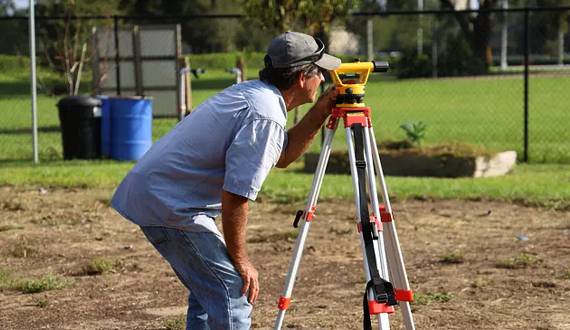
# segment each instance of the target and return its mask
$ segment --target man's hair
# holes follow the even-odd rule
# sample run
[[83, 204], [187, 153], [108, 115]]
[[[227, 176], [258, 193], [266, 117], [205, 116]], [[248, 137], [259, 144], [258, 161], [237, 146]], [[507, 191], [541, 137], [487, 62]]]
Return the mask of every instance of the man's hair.
[[292, 86], [297, 78], [299, 74], [303, 73], [308, 76], [314, 75], [318, 72], [320, 68], [316, 65], [312, 63], [288, 68], [270, 68], [266, 67], [259, 72], [259, 79], [267, 83], [271, 84], [275, 86], [281, 90], [285, 90]]

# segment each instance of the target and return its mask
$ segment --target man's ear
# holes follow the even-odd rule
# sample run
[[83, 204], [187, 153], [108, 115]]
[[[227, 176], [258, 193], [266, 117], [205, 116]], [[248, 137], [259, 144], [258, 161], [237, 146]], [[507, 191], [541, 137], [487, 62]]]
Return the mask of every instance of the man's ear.
[[297, 77], [297, 84], [300, 86], [298, 87], [304, 88], [306, 83], [306, 76], [304, 72], [300, 72]]

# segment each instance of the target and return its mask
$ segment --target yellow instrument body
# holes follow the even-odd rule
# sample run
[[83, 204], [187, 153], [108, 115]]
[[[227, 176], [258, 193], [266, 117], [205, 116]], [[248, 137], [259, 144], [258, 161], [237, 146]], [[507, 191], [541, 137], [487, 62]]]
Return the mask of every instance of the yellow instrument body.
[[[343, 96], [352, 94], [363, 97], [365, 93], [365, 86], [368, 80], [370, 73], [374, 71], [375, 67], [373, 62], [356, 62], [352, 63], [342, 63], [337, 69], [329, 71], [332, 79], [332, 80], [339, 92], [340, 98], [338, 99], [344, 99]], [[335, 105], [338, 107], [365, 107], [364, 103], [359, 102], [355, 103], [342, 103]]]

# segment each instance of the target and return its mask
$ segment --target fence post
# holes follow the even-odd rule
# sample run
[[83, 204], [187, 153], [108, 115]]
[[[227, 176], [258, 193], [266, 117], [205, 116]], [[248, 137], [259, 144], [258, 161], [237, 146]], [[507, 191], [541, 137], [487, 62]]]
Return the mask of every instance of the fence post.
[[116, 85], [116, 92], [117, 96], [121, 96], [121, 90], [120, 67], [120, 62], [119, 39], [119, 28], [118, 24], [119, 19], [117, 15], [113, 15], [114, 28], [114, 32], [115, 54], [115, 63]]
[[[422, 28], [423, 15], [420, 13], [418, 16], [418, 25], [416, 33], [417, 33], [417, 53], [422, 55], [423, 51], [423, 26]], [[417, 10], [421, 12], [424, 8], [424, 0], [417, 0]]]
[[[500, 64], [501, 70], [506, 70], [508, 66], [508, 58], [507, 60], [508, 52], [508, 13], [505, 11], [501, 11], [501, 45]], [[508, 0], [502, 0], [501, 5], [501, 9], [508, 9]]]
[[432, 77], [437, 79], [438, 75], [438, 29], [437, 22], [438, 16], [434, 15], [432, 19], [432, 41], [431, 46], [432, 52], [431, 50], [432, 60]]
[[133, 25], [132, 30], [132, 39], [133, 55], [135, 86], [136, 96], [144, 97], [143, 75], [142, 66], [141, 56], [141, 52], [140, 25]]
[[529, 136], [529, 101], [528, 103], [529, 95], [529, 47], [530, 49], [529, 40], [529, 11], [528, 7], [525, 7], [524, 14], [524, 80], [524, 142], [523, 161], [528, 163]]
[[367, 60], [370, 61], [374, 60], [374, 49], [373, 42], [374, 44], [373, 37], [373, 18], [368, 16], [367, 21], [366, 27], [367, 39], [366, 37], [367, 43]]
[[33, 161], [35, 164], [39, 163], [38, 139], [37, 104], [36, 72], [36, 68], [35, 23], [35, 0], [29, 0], [29, 31], [30, 53], [30, 70], [31, 90], [32, 98], [31, 102], [32, 114], [32, 129], [33, 151]]

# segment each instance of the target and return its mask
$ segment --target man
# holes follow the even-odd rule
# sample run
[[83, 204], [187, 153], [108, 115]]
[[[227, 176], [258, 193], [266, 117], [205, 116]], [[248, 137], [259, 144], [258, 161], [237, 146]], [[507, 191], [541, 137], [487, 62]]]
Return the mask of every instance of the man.
[[[228, 88], [204, 102], [167, 134], [154, 144], [121, 183], [112, 199], [112, 206], [123, 216], [140, 226], [147, 238], [170, 264], [180, 280], [190, 290], [186, 329], [249, 329], [251, 322], [251, 310], [259, 292], [258, 273], [248, 257], [245, 238], [248, 209], [248, 200], [254, 200], [272, 166], [285, 167], [298, 158], [307, 148], [330, 113], [336, 97], [334, 89], [327, 91], [297, 125], [285, 132], [287, 112], [298, 106], [315, 100], [318, 87], [324, 80], [321, 70], [331, 70], [340, 66], [340, 60], [325, 53], [323, 42], [303, 33], [287, 32], [272, 40], [265, 56], [265, 67], [260, 73], [260, 80], [244, 82]], [[223, 235], [218, 231], [214, 219], [221, 214]]]

